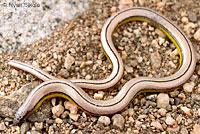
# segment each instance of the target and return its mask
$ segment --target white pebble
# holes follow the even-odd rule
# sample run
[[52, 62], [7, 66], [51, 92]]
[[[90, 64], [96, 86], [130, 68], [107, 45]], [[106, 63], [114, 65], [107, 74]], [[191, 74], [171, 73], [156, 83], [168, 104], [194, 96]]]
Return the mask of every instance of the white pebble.
[[49, 66], [47, 66], [46, 69], [47, 72], [50, 72], [51, 71], [51, 67]]
[[100, 65], [102, 64], [102, 60], [96, 60], [97, 64]]
[[60, 124], [64, 123], [63, 122], [63, 120], [59, 118], [56, 118], [55, 121], [55, 123]]
[[100, 116], [98, 120], [98, 122], [104, 124], [106, 126], [108, 126], [110, 123], [111, 122], [109, 117], [105, 116]]
[[155, 127], [156, 129], [163, 130], [163, 128], [161, 124], [157, 121], [155, 121], [151, 123], [151, 126]]
[[12, 75], [17, 76], [18, 76], [18, 71], [14, 69], [13, 69], [11, 73]]
[[89, 80], [93, 77], [92, 76], [88, 74], [89, 75], [86, 75], [85, 79]]
[[94, 94], [94, 99], [101, 100], [103, 99], [104, 93], [105, 92], [99, 92]]
[[55, 53], [53, 53], [54, 60], [55, 59], [59, 58], [57, 57], [59, 56]]
[[65, 109], [66, 109], [70, 110], [70, 113], [77, 114], [78, 110], [78, 107], [76, 105], [69, 101], [65, 101], [64, 104]]
[[113, 7], [109, 10], [113, 13], [116, 12], [117, 8], [118, 7]]
[[64, 66], [66, 69], [70, 69], [72, 65], [75, 61], [74, 57], [73, 57], [69, 55], [65, 58]]
[[56, 105], [58, 106], [54, 106], [52, 109], [52, 113], [57, 117], [59, 117], [64, 111], [64, 107], [61, 105]]
[[33, 61], [32, 64], [34, 67], [39, 68], [39, 66], [37, 62], [35, 61]]
[[181, 21], [182, 21], [183, 24], [188, 24], [189, 22], [188, 18], [186, 17], [182, 17]]
[[120, 0], [119, 3], [119, 7], [117, 7], [121, 10], [127, 8], [133, 7], [133, 1], [131, 0]]
[[78, 114], [74, 114], [70, 113], [69, 116], [72, 120], [77, 121], [80, 115]]
[[182, 106], [184, 107], [179, 108], [187, 115], [191, 115], [190, 110], [189, 108]]
[[166, 111], [167, 113], [166, 109], [161, 108], [161, 109], [158, 110], [158, 113], [162, 116], [166, 116]]
[[187, 93], [188, 93], [192, 92], [195, 84], [193, 83], [195, 82], [191, 82], [189, 83], [185, 83], [183, 86], [184, 91]]
[[123, 116], [119, 114], [115, 114], [112, 118], [113, 124], [113, 126], [122, 130], [123, 130], [124, 126], [125, 120]]
[[157, 97], [157, 106], [160, 108], [167, 108], [169, 105], [169, 98], [168, 94], [164, 93], [160, 93]]
[[162, 45], [165, 41], [165, 39], [160, 37], [159, 38], [159, 45]]
[[129, 66], [125, 65], [125, 69], [127, 73], [133, 73], [133, 68]]
[[1, 124], [0, 122], [0, 131], [2, 131], [6, 129], [6, 127], [3, 121]]
[[139, 62], [140, 64], [143, 60], [143, 57], [137, 57], [138, 64]]
[[36, 130], [41, 130], [43, 127], [43, 122], [36, 122], [34, 123]]
[[175, 120], [170, 116], [167, 116], [165, 121], [167, 125], [168, 125], [172, 126], [177, 124]]
[[135, 34], [137, 38], [141, 36], [141, 33], [139, 29], [135, 29], [137, 30], [134, 30], [134, 34]]
[[173, 68], [176, 68], [176, 65], [171, 61], [170, 60], [168, 64]]
[[152, 68], [155, 69], [159, 68], [161, 65], [161, 57], [159, 53], [157, 52], [153, 52], [155, 53], [152, 53], [150, 58], [151, 60]]

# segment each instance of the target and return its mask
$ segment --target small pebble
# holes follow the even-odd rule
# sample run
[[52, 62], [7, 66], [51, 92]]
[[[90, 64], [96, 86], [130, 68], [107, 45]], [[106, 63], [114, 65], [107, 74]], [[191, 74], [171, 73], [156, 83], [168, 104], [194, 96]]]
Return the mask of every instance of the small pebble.
[[177, 127], [167, 127], [167, 132], [170, 134], [174, 134], [178, 133], [180, 128], [178, 127], [180, 126], [175, 126]]
[[132, 118], [131, 115], [128, 119], [129, 121], [134, 122], [133, 116]]
[[159, 45], [162, 45], [165, 41], [165, 39], [160, 37], [159, 38]]
[[135, 125], [137, 129], [140, 129], [141, 128], [142, 122], [137, 120], [136, 119]]
[[194, 39], [198, 41], [200, 41], [200, 29], [199, 29], [195, 32], [194, 37]]
[[162, 116], [166, 116], [166, 114], [167, 110], [162, 108], [158, 110], [158, 113]]
[[51, 103], [54, 107], [56, 104], [56, 98], [52, 98], [51, 101]]
[[192, 134], [200, 134], [200, 125], [199, 124], [195, 124], [193, 127], [193, 129], [191, 133]]
[[178, 98], [182, 99], [186, 99], [184, 98], [186, 97], [184, 93], [180, 93], [178, 96]]
[[194, 28], [196, 28], [196, 25], [193, 23], [190, 22], [186, 25], [184, 25], [184, 31], [188, 34], [192, 33], [190, 32], [193, 31]]
[[182, 115], [178, 115], [176, 118], [177, 123], [180, 124], [183, 118], [182, 119]]
[[29, 129], [30, 127], [29, 123], [26, 122], [22, 124], [20, 128], [20, 130], [21, 134], [25, 134]]
[[3, 81], [2, 84], [3, 86], [7, 86], [9, 83], [8, 79], [7, 79]]
[[128, 111], [128, 115], [131, 116], [135, 115], [133, 114], [135, 113], [133, 108], [130, 108], [126, 111]]
[[200, 107], [198, 110], [198, 116], [200, 116]]
[[191, 83], [185, 83], [183, 86], [184, 91], [187, 93], [189, 93], [193, 91], [194, 86], [194, 82], [189, 82]]
[[138, 63], [142, 63], [143, 59], [143, 57], [138, 57], [136, 58], [138, 62]]
[[133, 1], [131, 0], [120, 0], [119, 3], [119, 7], [117, 7], [121, 10], [127, 8], [133, 7]]
[[14, 89], [16, 86], [15, 82], [12, 82], [10, 83], [11, 89]]
[[103, 99], [104, 94], [105, 93], [101, 91], [99, 92], [94, 94], [94, 99], [101, 100]]
[[106, 126], [108, 126], [110, 123], [111, 122], [109, 117], [105, 116], [100, 116], [98, 120], [98, 122], [104, 124]]
[[76, 114], [70, 113], [69, 116], [72, 120], [77, 121], [80, 115], [78, 114]]
[[153, 120], [155, 119], [154, 115], [150, 114], [148, 114], [149, 118]]
[[188, 134], [188, 130], [186, 128], [182, 128], [180, 132], [182, 134]]
[[161, 124], [157, 121], [155, 121], [151, 123], [151, 126], [155, 127], [156, 129], [163, 130], [163, 128]]
[[124, 126], [125, 120], [123, 116], [119, 114], [115, 114], [112, 118], [113, 125], [115, 128], [119, 128], [119, 129], [123, 130]]
[[133, 68], [129, 66], [125, 65], [125, 69], [127, 73], [133, 73]]
[[169, 105], [169, 98], [168, 94], [164, 93], [160, 93], [157, 97], [157, 107], [162, 108], [167, 108]]
[[198, 94], [200, 94], [200, 87], [198, 88], [197, 89]]
[[146, 0], [138, 0], [140, 6], [144, 6]]
[[64, 104], [65, 109], [70, 110], [70, 113], [75, 114], [77, 114], [78, 110], [78, 107], [76, 105], [69, 101], [65, 101]]
[[48, 72], [50, 72], [52, 70], [50, 66], [47, 66], [45, 70]]
[[166, 36], [161, 30], [157, 29], [155, 29], [155, 33], [158, 35], [160, 36], [158, 37], [166, 38]]
[[70, 130], [66, 130], [64, 134], [70, 134]]
[[196, 22], [197, 21], [197, 17], [195, 12], [189, 11], [188, 10], [188, 14], [187, 12], [189, 20], [192, 22]]
[[151, 54], [151, 60], [152, 68], [154, 69], [158, 69], [160, 67], [161, 63], [161, 57], [159, 53], [157, 52], [155, 52]]
[[69, 114], [69, 112], [68, 111], [64, 111], [61, 116], [62, 119], [65, 119]]
[[126, 60], [128, 55], [125, 51], [122, 51], [122, 60]]
[[48, 134], [54, 134], [54, 126], [53, 125], [49, 127]]
[[55, 121], [55, 123], [60, 124], [64, 123], [63, 122], [63, 120], [59, 118], [56, 118]]
[[86, 75], [85, 79], [89, 80], [92, 79], [92, 76], [88, 74], [89, 75]]
[[113, 7], [109, 10], [113, 13], [115, 13], [117, 9], [117, 7]]
[[36, 130], [41, 130], [43, 127], [43, 122], [38, 122], [40, 123], [36, 122], [34, 123]]
[[175, 91], [170, 92], [170, 96], [173, 97], [175, 97], [179, 95], [179, 91], [177, 90], [173, 90]]
[[140, 115], [139, 114], [138, 119], [142, 119], [147, 118], [147, 115]]
[[188, 18], [186, 17], [182, 17], [181, 21], [182, 21], [183, 24], [188, 24], [189, 22]]
[[3, 122], [1, 123], [0, 124], [0, 131], [2, 131], [6, 129], [5, 123]]
[[157, 94], [154, 94], [146, 96], [146, 99], [152, 101], [156, 101]]
[[64, 107], [61, 105], [57, 105], [52, 108], [52, 113], [57, 117], [59, 117], [64, 111]]
[[191, 115], [190, 110], [189, 108], [182, 106], [184, 107], [179, 108], [187, 115], [190, 116]]
[[69, 70], [70, 69], [72, 65], [75, 61], [74, 57], [73, 57], [69, 55], [65, 58], [64, 67]]
[[17, 70], [13, 69], [11, 73], [12, 75], [17, 76], [18, 76], [19, 72]]
[[33, 61], [32, 64], [34, 67], [39, 68], [40, 68], [40, 67], [36, 61]]
[[147, 42], [147, 37], [145, 36], [143, 37], [141, 37], [141, 43], [143, 44]]
[[172, 126], [177, 124], [175, 120], [170, 116], [167, 116], [165, 121], [167, 125], [168, 125]]

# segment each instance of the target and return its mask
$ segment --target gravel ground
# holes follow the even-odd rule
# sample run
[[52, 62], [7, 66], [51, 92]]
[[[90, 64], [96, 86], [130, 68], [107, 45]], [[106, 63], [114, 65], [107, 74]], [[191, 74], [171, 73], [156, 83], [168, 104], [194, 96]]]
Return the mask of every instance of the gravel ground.
[[[173, 134], [177, 133], [186, 134], [200, 134], [200, 109], [199, 105], [200, 97], [200, 69], [199, 65], [200, 61], [200, 14], [199, 9], [200, 5], [200, 1], [184, 0], [173, 2], [169, 0], [163, 1], [155, 0], [151, 1], [139, 0], [104, 1], [99, 0], [91, 2], [88, 10], [65, 23], [58, 25], [53, 32], [49, 36], [23, 48], [17, 49], [13, 52], [7, 51], [2, 51], [0, 57], [0, 73], [0, 116], [0, 133], [21, 133], [36, 134], [45, 133], [56, 134], [60, 133], [67, 134], [71, 133], [84, 134], [88, 133], [99, 134], [107, 133], [108, 134], [122, 133], [127, 134], [138, 133], [151, 134], [155, 133], [168, 134]], [[104, 55], [101, 47], [100, 34], [102, 28], [107, 18], [121, 9], [133, 6], [143, 6], [151, 8], [159, 12], [168, 18], [186, 33], [197, 51], [197, 64], [196, 69], [191, 78], [182, 86], [178, 89], [174, 91], [163, 93], [143, 93], [137, 96], [129, 106], [120, 113], [110, 116], [95, 116], [89, 115], [82, 111], [68, 101], [60, 98], [55, 98], [47, 101], [24, 123], [20, 126], [13, 126], [12, 121], [13, 115], [24, 100], [33, 87], [42, 82], [33, 76], [20, 70], [16, 70], [7, 65], [8, 60], [13, 59], [32, 64], [41, 68], [59, 78], [68, 78], [103, 79], [111, 73], [112, 69], [111, 65]], [[133, 21], [123, 25], [112, 35], [117, 49], [121, 55], [123, 60], [125, 69], [124, 74], [120, 82], [112, 89], [108, 91], [87, 92], [92, 98], [105, 100], [114, 97], [125, 83], [132, 78], [143, 76], [158, 77], [170, 76], [176, 71], [179, 64], [179, 55], [176, 48], [170, 40], [160, 31], [155, 27], [143, 22], [137, 22]], [[64, 63], [71, 62], [70, 66]]]
[[27, 0], [29, 1], [23, 0], [18, 1], [8, 0], [1, 0], [0, 3], [0, 51], [5, 50], [13, 50], [19, 47], [27, 47], [25, 46], [31, 44], [34, 42], [49, 35], [53, 31], [57, 25], [62, 23], [73, 18], [76, 14], [85, 11], [88, 7], [89, 0], [78, 0], [80, 1], [72, 0], [53, 0], [49, 1], [41, 0]]

